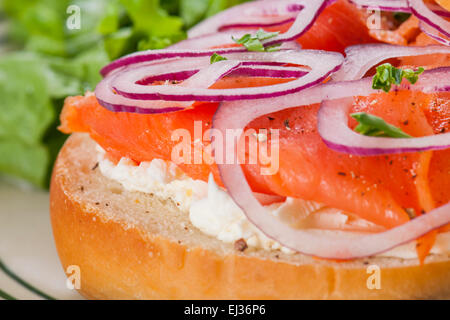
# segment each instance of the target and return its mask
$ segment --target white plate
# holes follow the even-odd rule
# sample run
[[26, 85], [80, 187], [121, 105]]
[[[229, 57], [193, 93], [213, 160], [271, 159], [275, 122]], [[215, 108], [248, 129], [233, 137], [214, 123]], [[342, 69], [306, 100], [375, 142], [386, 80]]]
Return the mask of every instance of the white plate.
[[0, 180], [0, 299], [10, 296], [17, 299], [44, 299], [48, 298], [63, 299], [83, 299], [75, 290], [69, 289], [66, 285], [66, 277], [58, 258], [53, 239], [49, 216], [49, 206], [48, 193], [42, 191], [30, 190], [9, 185]]

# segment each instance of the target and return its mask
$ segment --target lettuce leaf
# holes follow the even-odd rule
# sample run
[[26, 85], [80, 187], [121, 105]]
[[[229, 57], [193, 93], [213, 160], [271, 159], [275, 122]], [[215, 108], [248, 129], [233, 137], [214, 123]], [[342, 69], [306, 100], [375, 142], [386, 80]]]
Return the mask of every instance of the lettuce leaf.
[[[7, 174], [24, 179], [39, 187], [47, 187], [52, 166], [59, 149], [65, 140], [65, 136], [57, 131], [58, 119], [65, 96], [83, 94], [88, 90], [92, 91], [101, 79], [99, 70], [110, 61], [126, 54], [140, 50], [163, 48], [185, 38], [187, 29], [203, 19], [243, 0], [41, 0], [18, 1], [14, 0], [0, 0], [0, 19], [6, 16], [9, 31], [7, 39], [9, 46], [17, 47], [17, 51], [0, 57], [0, 166], [0, 174]], [[81, 11], [81, 28], [73, 30], [67, 29], [66, 22], [70, 14], [66, 11], [70, 5], [77, 5]]]

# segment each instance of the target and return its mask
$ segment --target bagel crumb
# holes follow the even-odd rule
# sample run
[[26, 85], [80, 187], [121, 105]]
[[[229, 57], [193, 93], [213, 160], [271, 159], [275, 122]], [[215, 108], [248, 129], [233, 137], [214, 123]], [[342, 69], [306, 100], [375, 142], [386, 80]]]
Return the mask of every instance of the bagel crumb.
[[247, 243], [246, 242], [243, 238], [236, 240], [234, 244], [234, 248], [238, 251], [242, 251], [241, 252], [245, 251], [248, 247]]

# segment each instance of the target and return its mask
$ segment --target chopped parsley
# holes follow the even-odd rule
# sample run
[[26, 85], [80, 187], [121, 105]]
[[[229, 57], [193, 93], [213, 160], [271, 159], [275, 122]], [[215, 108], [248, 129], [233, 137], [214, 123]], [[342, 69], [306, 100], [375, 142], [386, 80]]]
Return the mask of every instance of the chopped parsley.
[[220, 61], [228, 60], [228, 59], [224, 57], [219, 55], [216, 53], [215, 53], [211, 56], [210, 61], [210, 63], [213, 64]]
[[408, 80], [411, 84], [415, 84], [418, 80], [419, 75], [424, 72], [424, 68], [420, 67], [415, 71], [411, 69], [400, 69], [393, 66], [389, 62], [381, 65], [376, 68], [377, 72], [373, 78], [372, 89], [381, 89], [386, 92], [390, 91], [393, 84], [400, 85], [403, 78]]
[[402, 138], [413, 138], [404, 132], [400, 129], [388, 123], [381, 118], [364, 112], [360, 112], [351, 114], [351, 117], [358, 121], [359, 123], [355, 130], [357, 132], [364, 135], [369, 136], [383, 137]]
[[266, 52], [270, 52], [277, 51], [279, 48], [280, 44], [278, 44], [266, 47], [262, 44], [262, 41], [270, 39], [278, 36], [279, 32], [267, 32], [260, 28], [255, 34], [246, 34], [239, 39], [232, 37], [233, 41], [246, 47], [248, 51]]

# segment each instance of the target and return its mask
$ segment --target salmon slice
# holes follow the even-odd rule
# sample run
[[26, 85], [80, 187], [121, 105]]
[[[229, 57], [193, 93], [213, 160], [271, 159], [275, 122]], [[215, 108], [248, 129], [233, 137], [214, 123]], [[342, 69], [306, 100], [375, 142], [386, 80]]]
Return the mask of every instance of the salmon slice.
[[[280, 160], [278, 174], [262, 177], [259, 165], [245, 165], [244, 168], [249, 181], [255, 191], [313, 200], [340, 209], [357, 214], [361, 217], [382, 226], [391, 227], [401, 224], [409, 220], [407, 210], [419, 214], [427, 209], [420, 199], [417, 183], [421, 178], [428, 182], [427, 170], [417, 170], [422, 166], [428, 167], [420, 154], [408, 154], [371, 157], [358, 157], [335, 152], [325, 146], [317, 132], [317, 115], [318, 105], [314, 105], [281, 111], [275, 114], [262, 117], [250, 124], [248, 128], [274, 128], [280, 130]], [[155, 115], [146, 115], [110, 112], [99, 105], [95, 97], [91, 95], [86, 97], [73, 97], [67, 99], [61, 117], [61, 130], [66, 133], [75, 132], [87, 132], [112, 156], [118, 158], [125, 156], [137, 162], [149, 161], [155, 158], [171, 160], [173, 150], [179, 141], [173, 141], [172, 136], [176, 129], [187, 129], [191, 134], [193, 148], [202, 148], [194, 131], [196, 121], [201, 124], [202, 133], [211, 127], [212, 117], [217, 107], [215, 103], [196, 103], [194, 109], [167, 114]], [[388, 94], [382, 93], [365, 98], [355, 98], [354, 111], [364, 111], [382, 116], [388, 121], [414, 136], [433, 134], [433, 129], [422, 110], [439, 102], [434, 95], [405, 92], [393, 92]], [[220, 181], [217, 168], [214, 164], [201, 163], [199, 164], [180, 164], [180, 168], [192, 178], [206, 181], [210, 172], [214, 174], [216, 181]], [[446, 160], [433, 162], [433, 171], [428, 174], [437, 180], [434, 185], [446, 184], [435, 171], [445, 171]], [[443, 199], [449, 196], [450, 189], [446, 188], [439, 197]], [[238, 79], [234, 85], [242, 85], [242, 79]]]
[[[450, 201], [450, 150], [433, 151], [433, 156], [431, 160], [429, 172], [429, 180], [430, 188], [437, 206], [440, 206]], [[436, 134], [448, 132], [450, 129], [450, 93], [442, 93], [438, 94], [435, 102], [428, 105], [424, 111], [427, 118], [433, 129]]]
[[370, 30], [369, 33], [373, 38], [386, 43], [397, 45], [407, 45], [414, 41], [415, 39], [421, 32], [419, 28], [419, 20], [414, 16], [410, 16], [407, 20], [400, 25], [397, 29], [391, 30], [387, 27], [383, 27], [382, 29]]
[[[425, 67], [429, 69], [446, 66], [450, 66], [450, 55], [440, 54], [430, 54], [432, 55], [427, 55], [412, 57], [405, 57], [401, 59], [401, 65], [408, 66], [421, 66]], [[440, 44], [423, 33], [420, 33], [414, 40], [411, 45], [417, 46], [438, 45]]]

